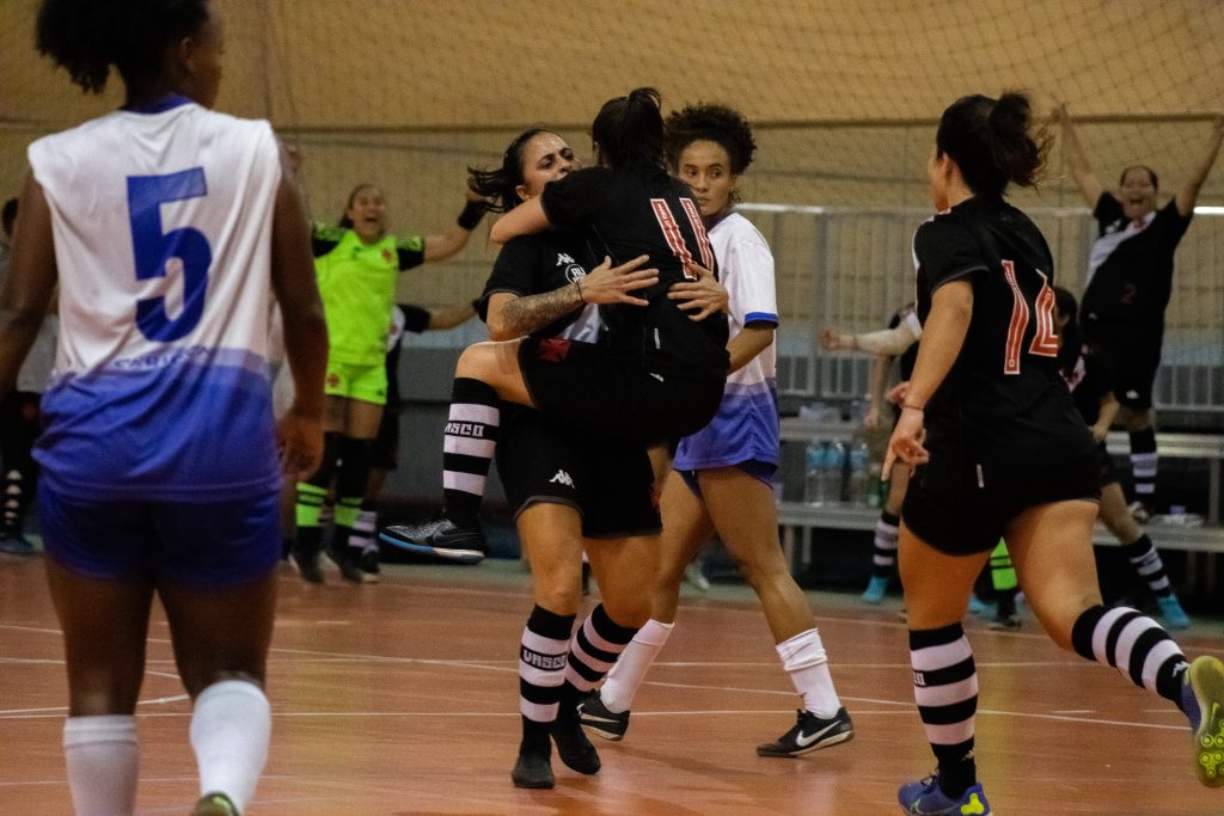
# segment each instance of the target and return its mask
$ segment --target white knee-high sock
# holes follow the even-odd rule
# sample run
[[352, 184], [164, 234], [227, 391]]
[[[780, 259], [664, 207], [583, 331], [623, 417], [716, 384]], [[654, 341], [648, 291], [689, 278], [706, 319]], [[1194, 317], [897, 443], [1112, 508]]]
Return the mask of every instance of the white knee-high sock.
[[826, 720], [836, 715], [841, 706], [829, 669], [827, 656], [817, 629], [813, 628], [800, 633], [781, 643], [777, 644], [776, 648], [785, 669], [798, 693], [802, 695], [805, 709]]
[[635, 635], [609, 673], [600, 693], [601, 702], [612, 712], [621, 713], [630, 709], [634, 698], [646, 674], [659, 652], [664, 646], [674, 627], [674, 623], [664, 623], [651, 618]]
[[139, 748], [135, 716], [126, 715], [72, 716], [64, 722], [63, 743], [70, 789], [76, 816], [130, 816], [135, 807], [139, 760]]
[[196, 699], [190, 729], [190, 740], [196, 755], [200, 779], [200, 795], [217, 792], [223, 793], [243, 812], [252, 796], [266, 760], [271, 728], [270, 706], [262, 690], [251, 682], [228, 680], [209, 685]]

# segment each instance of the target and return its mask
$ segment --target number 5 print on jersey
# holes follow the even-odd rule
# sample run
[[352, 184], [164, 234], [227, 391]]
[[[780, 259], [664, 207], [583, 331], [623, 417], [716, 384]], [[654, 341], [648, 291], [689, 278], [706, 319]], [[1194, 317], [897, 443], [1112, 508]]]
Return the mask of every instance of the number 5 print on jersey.
[[137, 280], [164, 277], [176, 267], [182, 272], [183, 306], [177, 318], [172, 319], [167, 315], [164, 296], [140, 299], [136, 305], [136, 323], [142, 334], [151, 341], [169, 342], [181, 339], [192, 331], [202, 317], [212, 256], [211, 248], [203, 233], [193, 227], [182, 227], [163, 233], [160, 205], [164, 203], [206, 196], [207, 188], [203, 168], [197, 167], [171, 174], [156, 176], [131, 176], [127, 178], [128, 203]]

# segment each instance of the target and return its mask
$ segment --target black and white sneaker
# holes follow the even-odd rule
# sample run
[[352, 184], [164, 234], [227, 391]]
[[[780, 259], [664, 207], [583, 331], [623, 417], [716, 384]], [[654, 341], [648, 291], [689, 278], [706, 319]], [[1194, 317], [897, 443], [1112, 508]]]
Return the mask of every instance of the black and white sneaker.
[[583, 726], [605, 739], [612, 741], [620, 741], [624, 736], [628, 727], [630, 716], [630, 711], [619, 713], [612, 712], [603, 704], [598, 691], [593, 691], [578, 705], [578, 712], [579, 720]]
[[358, 560], [358, 565], [362, 575], [363, 582], [368, 583], [379, 583], [381, 578], [381, 573], [378, 550], [376, 546], [364, 550]]
[[806, 710], [798, 710], [797, 724], [776, 741], [759, 745], [756, 750], [759, 756], [768, 757], [794, 757], [848, 741], [853, 738], [854, 732], [852, 722], [844, 706], [832, 719], [823, 719]]
[[408, 552], [434, 556], [464, 564], [476, 564], [483, 560], [488, 552], [481, 529], [461, 528], [446, 518], [414, 525], [397, 525], [384, 528], [379, 535], [380, 540], [389, 545]]

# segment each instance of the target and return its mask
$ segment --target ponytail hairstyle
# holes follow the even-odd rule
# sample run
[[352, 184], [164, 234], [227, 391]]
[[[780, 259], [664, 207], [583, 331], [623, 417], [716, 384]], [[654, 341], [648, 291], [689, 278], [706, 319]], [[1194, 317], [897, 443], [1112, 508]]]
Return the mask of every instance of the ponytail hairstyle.
[[37, 16], [35, 44], [38, 51], [68, 71], [73, 83], [90, 93], [100, 93], [106, 86], [110, 66], [114, 65], [129, 88], [146, 88], [155, 84], [161, 72], [166, 51], [183, 38], [195, 34], [209, 18], [208, 0], [43, 0]]
[[1080, 354], [1083, 341], [1083, 336], [1078, 317], [1078, 303], [1074, 294], [1065, 288], [1055, 286], [1055, 306], [1057, 313], [1056, 317], [1065, 317], [1067, 321], [1058, 331], [1062, 341], [1058, 356], [1059, 368], [1068, 376], [1073, 372]]
[[632, 90], [627, 96], [611, 99], [602, 106], [592, 125], [592, 138], [596, 146], [600, 164], [615, 169], [628, 169], [666, 172], [664, 153], [664, 129], [661, 111], [661, 96], [657, 90], [647, 87]]
[[338, 220], [338, 225], [345, 229], [352, 229], [354, 225], [353, 221], [348, 217], [348, 211], [351, 210], [357, 195], [364, 190], [371, 189], [377, 190], [378, 188], [373, 183], [360, 183], [352, 189], [348, 197], [347, 203], [343, 212]]
[[526, 146], [539, 134], [553, 132], [542, 128], [536, 127], [527, 129], [516, 137], [504, 151], [501, 168], [486, 171], [468, 167], [468, 185], [470, 190], [493, 203], [489, 205], [488, 210], [494, 212], [507, 212], [523, 202], [515, 189], [524, 183], [523, 158]]
[[993, 197], [1002, 196], [1010, 182], [1025, 187], [1036, 187], [1052, 140], [1044, 129], [1032, 134], [1032, 115], [1028, 97], [1019, 92], [1006, 92], [997, 100], [981, 95], [964, 96], [951, 105], [942, 114], [936, 136], [937, 156], [948, 155], [957, 165], [966, 183], [975, 194]]

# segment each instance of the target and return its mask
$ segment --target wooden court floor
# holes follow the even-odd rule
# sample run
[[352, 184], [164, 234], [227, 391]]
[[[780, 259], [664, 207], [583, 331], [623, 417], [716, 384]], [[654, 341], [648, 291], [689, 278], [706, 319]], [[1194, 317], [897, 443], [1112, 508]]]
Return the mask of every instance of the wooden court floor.
[[[762, 617], [742, 587], [716, 587], [709, 597], [685, 602], [677, 629], [636, 703], [629, 736], [619, 745], [598, 740], [604, 770], [594, 779], [571, 774], [554, 758], [559, 785], [551, 792], [519, 792], [508, 780], [518, 741], [516, 646], [530, 604], [527, 578], [516, 564], [493, 562], [473, 568], [393, 566], [382, 585], [308, 587], [286, 574], [270, 667], [274, 727], [270, 761], [249, 814], [582, 814], [592, 816], [722, 814], [793, 814], [851, 816], [898, 813], [894, 797], [897, 784], [933, 766], [913, 704], [904, 625], [896, 620], [898, 604], [865, 611], [851, 595], [811, 594], [841, 694], [855, 721], [857, 737], [850, 743], [795, 760], [757, 758], [753, 746], [791, 726], [797, 700], [779, 666]], [[1224, 813], [1224, 791], [1200, 789], [1193, 775], [1189, 736], [1181, 715], [1107, 671], [1060, 652], [1038, 634], [1030, 617], [1021, 633], [992, 633], [975, 621], [971, 630], [983, 689], [978, 728], [978, 764], [997, 814], [1114, 814], [1163, 816]], [[61, 645], [38, 561], [0, 557], [0, 798], [5, 813], [66, 814], [70, 811], [60, 744], [65, 697]], [[142, 755], [140, 814], [185, 814], [196, 795], [193, 760], [187, 740], [189, 706], [174, 672], [164, 620], [158, 613], [151, 629], [148, 672], [139, 708]], [[1190, 654], [1224, 650], [1219, 622], [1182, 639]]]

